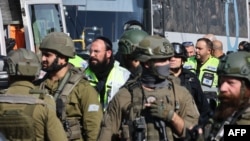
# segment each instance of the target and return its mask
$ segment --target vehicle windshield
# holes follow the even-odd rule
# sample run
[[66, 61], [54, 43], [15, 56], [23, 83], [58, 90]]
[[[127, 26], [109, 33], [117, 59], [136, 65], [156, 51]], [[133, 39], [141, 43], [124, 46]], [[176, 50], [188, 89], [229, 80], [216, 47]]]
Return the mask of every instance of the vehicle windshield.
[[[127, 21], [132, 20], [136, 20], [142, 23], [145, 22], [143, 18], [145, 16], [144, 12], [145, 12], [144, 8], [146, 3], [144, 0], [127, 0], [123, 2], [123, 7], [119, 7], [119, 5], [115, 5], [116, 3], [110, 8], [106, 5], [99, 6], [97, 5], [91, 5], [91, 3], [85, 7], [77, 6], [73, 5], [69, 6], [65, 6], [66, 12], [66, 22], [67, 30], [70, 34], [73, 39], [83, 39], [85, 43], [86, 48], [92, 42], [95, 37], [102, 35], [109, 38], [113, 43], [113, 50], [116, 51], [117, 49], [117, 42], [123, 32], [123, 26]], [[81, 45], [81, 41], [76, 44], [76, 49], [79, 50], [86, 49]]]
[[30, 5], [29, 10], [30, 14], [31, 14], [30, 18], [32, 25], [33, 34], [34, 38], [34, 42], [37, 47], [37, 45], [39, 46], [42, 40], [48, 33], [58, 31], [56, 32], [61, 32], [63, 31], [63, 27], [61, 19], [62, 19], [61, 16], [59, 6], [56, 4], [40, 4], [38, 5]]

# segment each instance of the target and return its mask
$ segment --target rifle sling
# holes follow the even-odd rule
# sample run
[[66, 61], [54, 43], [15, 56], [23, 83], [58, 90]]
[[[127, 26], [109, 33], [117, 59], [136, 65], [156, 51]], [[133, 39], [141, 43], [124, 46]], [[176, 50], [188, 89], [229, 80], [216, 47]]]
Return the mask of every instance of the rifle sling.
[[73, 74], [72, 74], [70, 78], [70, 75], [67, 76], [68, 73], [69, 75], [69, 71], [66, 75], [65, 77], [69, 77], [65, 83], [63, 79], [62, 82], [59, 87], [63, 87], [62, 88], [60, 91], [58, 87], [59, 92], [58, 90], [58, 97], [56, 98], [60, 98], [62, 100], [62, 104], [63, 108], [61, 107], [57, 107], [57, 109], [61, 109], [62, 110], [61, 113], [62, 115], [61, 116], [62, 120], [65, 120], [66, 118], [66, 112], [64, 108], [67, 103], [67, 97], [71, 92], [73, 89], [79, 82], [83, 77], [83, 75], [79, 73]]

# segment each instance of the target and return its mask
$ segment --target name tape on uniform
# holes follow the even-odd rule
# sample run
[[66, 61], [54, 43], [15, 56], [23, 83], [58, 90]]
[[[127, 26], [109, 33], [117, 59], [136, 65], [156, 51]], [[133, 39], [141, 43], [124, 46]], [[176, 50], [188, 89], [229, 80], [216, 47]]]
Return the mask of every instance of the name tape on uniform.
[[240, 141], [245, 141], [246, 139], [250, 139], [250, 125], [225, 125], [224, 128], [224, 140], [227, 141], [230, 139], [232, 140], [233, 138], [233, 140], [236, 139], [243, 139]]

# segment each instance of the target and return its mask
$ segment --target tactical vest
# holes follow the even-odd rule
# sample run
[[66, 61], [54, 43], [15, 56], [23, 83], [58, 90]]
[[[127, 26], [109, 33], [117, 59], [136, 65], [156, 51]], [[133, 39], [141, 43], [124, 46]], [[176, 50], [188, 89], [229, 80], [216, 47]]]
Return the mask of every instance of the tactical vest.
[[81, 56], [76, 55], [74, 56], [76, 57], [72, 58], [69, 59], [69, 63], [70, 63], [75, 67], [77, 67], [85, 69], [88, 67], [88, 62], [80, 57]]
[[224, 125], [235, 125], [233, 124], [240, 125], [249, 125], [250, 121], [250, 106], [249, 103], [246, 107], [241, 109], [236, 112], [235, 112], [229, 117], [225, 120], [221, 122], [213, 121], [213, 119], [208, 120], [211, 121], [207, 124], [206, 125], [203, 130], [204, 130], [204, 136], [205, 140], [211, 140], [222, 141], [224, 140], [223, 135], [224, 137]]
[[[68, 103], [68, 99], [67, 98], [73, 89], [80, 81], [81, 80], [85, 78], [85, 76], [82, 71], [81, 69], [78, 69], [74, 67], [72, 67], [65, 75], [63, 79], [61, 81], [59, 85], [55, 94], [54, 93], [54, 97], [56, 104], [56, 112], [58, 117], [61, 121], [63, 125], [65, 131], [66, 131], [68, 139], [71, 140], [83, 138], [82, 135], [82, 130], [80, 122], [80, 118], [71, 117], [67, 117], [66, 112], [66, 104]], [[45, 89], [45, 85], [41, 84], [43, 85], [40, 85], [40, 89]]]
[[[105, 110], [108, 104], [113, 97], [118, 91], [121, 86], [125, 84], [125, 83], [128, 79], [130, 75], [130, 72], [126, 69], [120, 66], [119, 67], [119, 62], [115, 61], [114, 66], [108, 76], [107, 80], [105, 84], [105, 88], [104, 103], [101, 103], [104, 110]], [[87, 68], [85, 72], [87, 78], [92, 86], [94, 87], [97, 85], [98, 81], [98, 80], [93, 71], [88, 68]], [[99, 101], [100, 99], [100, 94], [99, 96]]]
[[196, 72], [197, 64], [197, 62], [195, 56], [193, 56], [186, 59], [188, 60], [184, 63], [183, 68], [187, 69], [194, 73]]
[[34, 126], [33, 115], [35, 107], [36, 106], [40, 104], [43, 105], [45, 104], [43, 100], [38, 98], [33, 95], [28, 95], [8, 94], [0, 94], [0, 132], [4, 135], [6, 139], [11, 140], [23, 140], [32, 141], [36, 139], [35, 128]]
[[217, 70], [219, 64], [219, 60], [218, 59], [211, 56], [202, 66], [200, 69], [199, 79], [201, 83], [201, 85], [202, 85], [210, 87], [217, 87], [218, 83], [218, 79]]
[[[153, 118], [146, 110], [144, 106], [145, 103], [151, 99], [155, 98], [157, 100], [161, 99], [162, 100], [168, 104], [172, 105], [173, 109], [176, 111], [180, 110], [179, 109], [179, 101], [176, 100], [175, 96], [175, 92], [174, 83], [170, 83], [168, 87], [168, 91], [165, 92], [167, 93], [162, 93], [159, 95], [148, 95], [143, 92], [140, 82], [131, 82], [133, 83], [127, 82], [124, 87], [127, 88], [131, 95], [131, 103], [128, 109], [127, 110], [126, 115], [122, 121], [122, 127], [121, 125], [122, 135], [122, 139], [129, 141], [139, 140], [142, 139], [142, 140], [146, 138], [146, 139], [150, 141], [153, 140], [162, 140], [165, 138], [170, 139], [168, 140], [173, 140], [173, 133], [170, 127], [169, 123]], [[139, 139], [137, 138], [141, 136], [141, 138]]]
[[[80, 80], [84, 78], [84, 75], [81, 73], [71, 73], [71, 77], [69, 73], [69, 71], [64, 78], [64, 79], [68, 80], [66, 82], [62, 81], [58, 88], [59, 91], [61, 89], [61, 93], [59, 93], [54, 95], [54, 99], [56, 100], [56, 107], [57, 115], [63, 124], [63, 126], [65, 130], [67, 133], [67, 137], [71, 140], [78, 139], [82, 138], [82, 131], [80, 123], [80, 118], [73, 118], [75, 117], [68, 118], [66, 114], [66, 104], [68, 103], [67, 98], [68, 96], [76, 85], [80, 82]], [[62, 89], [60, 88], [62, 86], [63, 87]]]
[[[201, 66], [199, 75], [198, 77], [202, 86], [207, 88], [206, 90], [210, 88], [216, 88], [218, 84], [218, 80], [217, 69], [219, 64], [219, 60], [217, 58], [210, 56], [208, 60]], [[193, 57], [189, 57], [191, 58], [188, 58], [187, 62], [184, 63], [183, 67], [192, 71], [193, 72], [195, 72], [197, 68], [197, 60]]]

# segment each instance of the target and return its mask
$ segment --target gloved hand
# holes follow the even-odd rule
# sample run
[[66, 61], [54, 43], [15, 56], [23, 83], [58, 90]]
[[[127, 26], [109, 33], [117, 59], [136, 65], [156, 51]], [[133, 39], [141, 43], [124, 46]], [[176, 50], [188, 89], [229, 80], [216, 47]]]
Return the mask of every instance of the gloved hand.
[[202, 127], [199, 125], [197, 125], [191, 128], [192, 129], [187, 129], [186, 132], [186, 136], [184, 140], [185, 141], [205, 141], [205, 139], [203, 135]]
[[174, 111], [171, 106], [163, 103], [164, 102], [158, 101], [154, 101], [154, 102], [150, 104], [150, 108], [149, 110], [152, 116], [155, 117], [159, 118], [165, 121], [169, 121], [167, 122], [171, 121], [174, 114]]

